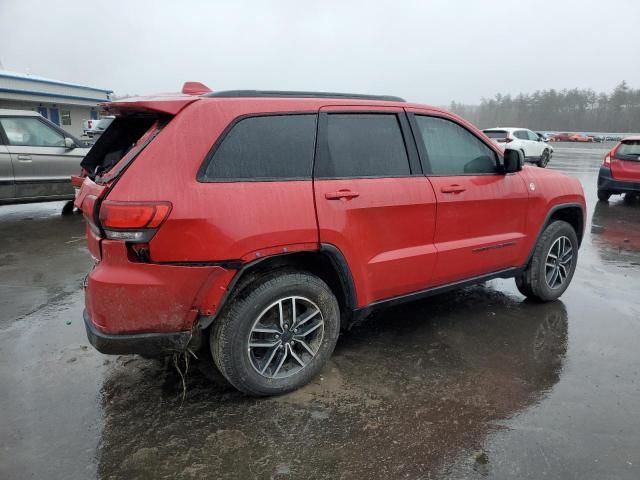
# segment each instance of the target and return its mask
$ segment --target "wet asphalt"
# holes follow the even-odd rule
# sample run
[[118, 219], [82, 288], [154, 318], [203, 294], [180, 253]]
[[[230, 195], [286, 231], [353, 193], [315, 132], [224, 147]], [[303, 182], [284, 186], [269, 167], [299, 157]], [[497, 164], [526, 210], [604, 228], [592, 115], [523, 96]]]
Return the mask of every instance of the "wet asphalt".
[[596, 203], [596, 171], [609, 145], [558, 145], [549, 167], [580, 178], [588, 198], [589, 221], [573, 283], [560, 301], [542, 305], [525, 301], [511, 280], [499, 280], [377, 313], [368, 322], [341, 336], [335, 354], [318, 379], [297, 392], [277, 398], [255, 399], [210, 384], [192, 363], [186, 378], [186, 392], [170, 361], [160, 362], [135, 356], [105, 357], [88, 346], [82, 320], [82, 278], [90, 267], [81, 215], [61, 216], [62, 203], [0, 206], [0, 479], [325, 478], [487, 478], [640, 479], [640, 203], [613, 196], [609, 204]]

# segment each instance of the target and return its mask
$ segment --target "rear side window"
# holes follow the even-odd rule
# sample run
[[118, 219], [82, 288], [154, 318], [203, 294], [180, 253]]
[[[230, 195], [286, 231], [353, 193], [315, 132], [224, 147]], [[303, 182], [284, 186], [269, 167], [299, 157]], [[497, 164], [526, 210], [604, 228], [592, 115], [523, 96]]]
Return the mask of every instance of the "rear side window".
[[289, 115], [269, 115], [245, 118], [236, 123], [226, 135], [209, 159], [204, 176], [204, 180], [215, 181], [259, 179], [304, 179], [311, 178], [314, 153], [317, 115], [313, 114], [291, 114]]
[[435, 175], [465, 175], [497, 173], [497, 157], [494, 151], [467, 130], [454, 122], [441, 118], [425, 116], [415, 116], [416, 122], [431, 168], [431, 173]]
[[371, 177], [410, 176], [410, 169], [408, 157], [400, 124], [396, 114], [327, 114], [326, 143], [317, 164], [316, 173], [316, 178]]
[[513, 135], [519, 139], [525, 140], [529, 140], [529, 137], [526, 131], [522, 130], [518, 131], [515, 131]]

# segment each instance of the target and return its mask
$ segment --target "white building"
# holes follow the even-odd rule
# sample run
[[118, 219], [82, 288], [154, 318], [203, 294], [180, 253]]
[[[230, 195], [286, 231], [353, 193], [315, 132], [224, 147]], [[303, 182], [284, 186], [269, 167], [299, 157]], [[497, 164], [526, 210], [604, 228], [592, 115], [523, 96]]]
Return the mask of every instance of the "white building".
[[110, 100], [112, 90], [97, 88], [2, 70], [0, 70], [0, 109], [15, 109], [36, 111], [72, 134], [78, 137], [82, 136], [83, 120], [99, 118], [100, 109], [97, 104]]

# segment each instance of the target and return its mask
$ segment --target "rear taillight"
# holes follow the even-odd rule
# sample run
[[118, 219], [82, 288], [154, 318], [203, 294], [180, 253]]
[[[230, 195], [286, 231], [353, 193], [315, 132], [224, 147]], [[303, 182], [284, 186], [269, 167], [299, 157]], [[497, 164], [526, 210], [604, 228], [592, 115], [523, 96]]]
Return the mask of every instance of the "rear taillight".
[[99, 216], [100, 225], [104, 231], [106, 238], [114, 240], [121, 240], [139, 242], [148, 242], [167, 217], [172, 207], [169, 202], [147, 202], [141, 203], [112, 201], [106, 200], [101, 204]]
[[96, 196], [92, 195], [87, 195], [84, 199], [82, 203], [81, 208], [82, 212], [87, 224], [94, 234], [100, 235], [100, 229], [96, 222], [95, 215], [95, 207], [98, 200]]
[[611, 162], [611, 153], [607, 153], [607, 154], [604, 158], [604, 160], [603, 165], [608, 166], [610, 166]]

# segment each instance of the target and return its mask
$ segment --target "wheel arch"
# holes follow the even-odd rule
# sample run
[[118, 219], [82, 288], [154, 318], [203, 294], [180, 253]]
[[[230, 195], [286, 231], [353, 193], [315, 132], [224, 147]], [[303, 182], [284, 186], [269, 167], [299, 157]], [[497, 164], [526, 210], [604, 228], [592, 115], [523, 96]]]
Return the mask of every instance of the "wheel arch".
[[578, 241], [578, 245], [580, 246], [584, 235], [585, 221], [584, 207], [578, 203], [565, 203], [553, 206], [549, 211], [538, 233], [525, 263], [525, 266], [529, 264], [540, 238], [545, 230], [553, 221], [560, 220], [567, 222], [574, 228]]
[[357, 305], [356, 300], [356, 290], [349, 267], [344, 256], [336, 246], [322, 243], [319, 250], [295, 252], [264, 257], [243, 265], [237, 272], [227, 288], [227, 292], [213, 315], [200, 317], [197, 324], [201, 330], [209, 327], [224, 308], [239, 294], [256, 281], [280, 270], [294, 270], [307, 272], [317, 276], [327, 284], [336, 297], [340, 308], [342, 325], [347, 326]]

